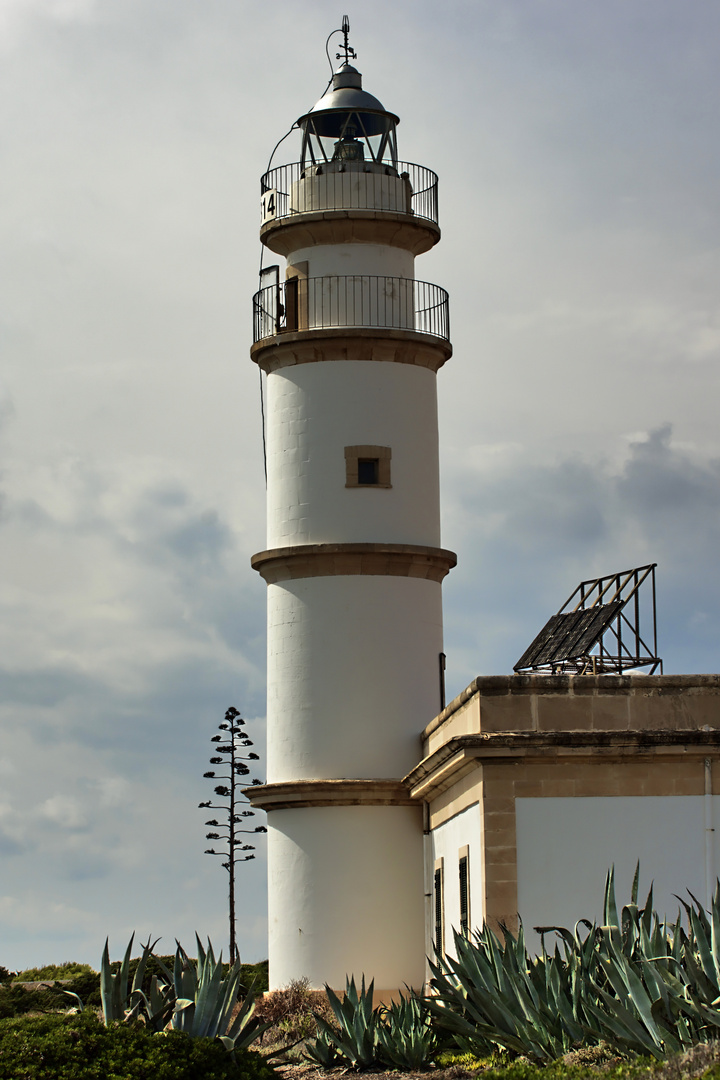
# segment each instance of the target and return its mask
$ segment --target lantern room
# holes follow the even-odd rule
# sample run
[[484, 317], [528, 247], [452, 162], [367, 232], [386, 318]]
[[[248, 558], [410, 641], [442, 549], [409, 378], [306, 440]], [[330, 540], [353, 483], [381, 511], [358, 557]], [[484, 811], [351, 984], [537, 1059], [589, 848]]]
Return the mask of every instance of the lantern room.
[[333, 74], [325, 93], [312, 109], [296, 122], [303, 132], [301, 171], [314, 168], [317, 175], [324, 169], [335, 172], [342, 172], [349, 168], [356, 171], [373, 171], [380, 168], [397, 176], [397, 157], [396, 128], [399, 118], [385, 109], [379, 100], [362, 89], [362, 75], [349, 63], [358, 57], [348, 41], [349, 19], [344, 15], [342, 25], [343, 42], [342, 51], [335, 56], [344, 61]]
[[386, 111], [378, 99], [363, 90], [361, 74], [346, 60], [332, 75], [331, 87], [310, 111], [298, 120], [303, 136], [301, 159], [301, 168], [326, 169], [343, 172], [348, 166], [368, 171], [377, 169], [397, 171], [396, 125], [399, 121], [398, 117]]

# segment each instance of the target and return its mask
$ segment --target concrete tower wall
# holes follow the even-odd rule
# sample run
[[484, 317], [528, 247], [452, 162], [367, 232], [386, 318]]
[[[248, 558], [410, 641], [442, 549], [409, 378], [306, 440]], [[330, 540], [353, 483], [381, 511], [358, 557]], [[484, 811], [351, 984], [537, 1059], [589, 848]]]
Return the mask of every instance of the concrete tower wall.
[[[436, 375], [429, 370], [414, 365], [354, 361], [295, 365], [272, 373], [267, 379], [268, 501], [268, 547], [292, 544], [378, 541], [436, 546], [440, 543]], [[346, 488], [345, 447], [371, 444], [391, 449], [390, 488]]]
[[269, 940], [273, 986], [281, 987], [304, 972], [313, 986], [322, 987], [325, 982], [344, 990], [346, 974], [375, 979], [377, 990], [398, 989], [399, 971], [410, 986], [421, 988], [424, 976], [423, 938], [424, 918], [421, 808], [417, 807], [337, 806], [272, 811], [269, 858]]
[[304, 578], [268, 586], [268, 636], [271, 643], [268, 660], [268, 780], [273, 783], [296, 779], [347, 777], [387, 778], [404, 776], [416, 762], [421, 748], [417, 730], [440, 709], [438, 654], [442, 651], [441, 585], [437, 582], [406, 577], [353, 575]]
[[290, 210], [305, 213], [323, 210], [331, 210], [338, 207], [365, 209], [369, 207], [391, 211], [409, 212], [411, 207], [411, 194], [407, 183], [400, 177], [394, 177], [384, 172], [365, 172], [365, 165], [346, 166], [343, 172], [332, 171], [308, 176], [292, 184], [290, 194]]
[[398, 247], [381, 244], [353, 244], [342, 243], [316, 245], [299, 249], [288, 256], [288, 266], [292, 267], [307, 264], [307, 276], [312, 277], [328, 275], [381, 275], [394, 276], [411, 280], [414, 275], [414, 257], [410, 252]]

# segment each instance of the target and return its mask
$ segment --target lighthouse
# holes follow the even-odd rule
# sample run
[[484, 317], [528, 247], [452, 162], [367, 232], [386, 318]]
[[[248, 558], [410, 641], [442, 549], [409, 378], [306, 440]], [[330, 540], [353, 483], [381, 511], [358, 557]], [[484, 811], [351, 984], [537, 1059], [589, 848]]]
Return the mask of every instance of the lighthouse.
[[420, 987], [424, 978], [426, 907], [433, 875], [424, 856], [423, 811], [402, 781], [421, 756], [420, 731], [444, 706], [441, 584], [456, 558], [441, 547], [436, 374], [450, 356], [447, 292], [415, 276], [415, 259], [438, 243], [437, 176], [428, 168], [398, 160], [397, 117], [363, 87], [345, 17], [340, 62], [323, 97], [298, 119], [299, 161], [270, 170], [261, 178], [261, 236], [266, 264], [254, 302], [254, 341], [250, 356], [266, 376], [267, 548], [251, 560], [267, 585], [268, 634], [267, 783], [249, 790], [255, 805], [268, 811], [269, 954], [271, 990], [305, 976], [313, 987], [344, 988], [346, 973], [374, 979], [378, 992], [389, 995], [406, 985]]

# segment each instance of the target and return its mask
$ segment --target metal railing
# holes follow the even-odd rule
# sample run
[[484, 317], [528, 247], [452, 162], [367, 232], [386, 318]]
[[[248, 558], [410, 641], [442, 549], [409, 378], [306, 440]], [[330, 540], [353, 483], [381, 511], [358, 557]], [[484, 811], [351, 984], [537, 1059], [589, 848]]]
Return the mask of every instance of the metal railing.
[[363, 327], [378, 329], [406, 329], [449, 341], [449, 313], [448, 292], [432, 283], [397, 277], [364, 275], [295, 278], [263, 288], [253, 298], [253, 342], [284, 333], [338, 327], [346, 328]]
[[270, 170], [261, 179], [261, 195], [263, 202], [263, 222], [320, 210], [373, 209], [407, 213], [438, 224], [438, 177], [434, 172], [422, 166], [405, 162], [375, 164], [368, 162], [358, 170], [350, 168], [343, 169], [336, 163], [315, 164], [302, 167], [300, 163], [289, 164]]

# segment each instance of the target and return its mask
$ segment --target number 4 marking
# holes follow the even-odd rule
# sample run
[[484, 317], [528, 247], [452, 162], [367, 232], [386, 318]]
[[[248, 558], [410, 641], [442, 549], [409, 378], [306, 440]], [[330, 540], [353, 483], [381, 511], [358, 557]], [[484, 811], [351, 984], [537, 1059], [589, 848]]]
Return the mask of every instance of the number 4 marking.
[[261, 195], [261, 217], [263, 223], [268, 220], [274, 219], [276, 215], [276, 189], [272, 189]]

